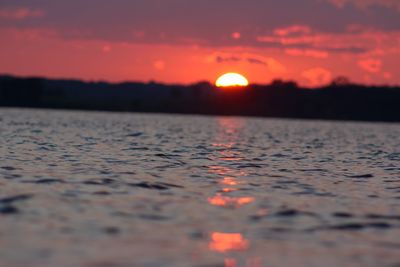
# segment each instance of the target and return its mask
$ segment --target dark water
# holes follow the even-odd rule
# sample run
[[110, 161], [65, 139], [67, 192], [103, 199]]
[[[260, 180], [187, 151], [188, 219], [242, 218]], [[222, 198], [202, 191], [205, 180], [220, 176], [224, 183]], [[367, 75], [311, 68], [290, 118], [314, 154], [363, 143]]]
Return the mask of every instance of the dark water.
[[143, 266], [246, 267], [276, 266], [400, 266], [400, 124], [379, 124], [212, 117], [44, 111], [1, 109], [0, 117], [0, 266], [76, 266], [99, 267]]

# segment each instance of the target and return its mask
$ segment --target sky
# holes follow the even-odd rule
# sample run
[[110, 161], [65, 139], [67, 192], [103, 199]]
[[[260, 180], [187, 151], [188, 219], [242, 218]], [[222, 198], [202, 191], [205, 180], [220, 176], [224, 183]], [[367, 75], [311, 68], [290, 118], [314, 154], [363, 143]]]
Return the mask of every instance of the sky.
[[124, 81], [154, 81], [166, 83], [182, 83], [187, 84], [202, 81], [213, 82], [225, 72], [240, 72], [252, 83], [266, 84], [276, 79], [293, 80], [304, 86], [317, 86], [330, 83], [337, 76], [345, 76], [356, 83], [400, 85], [400, 0], [192, 0], [70, 0], [66, 1], [42, 0], [0, 0], [0, 73], [28, 76], [43, 76], [53, 78], [71, 78], [117, 82]]

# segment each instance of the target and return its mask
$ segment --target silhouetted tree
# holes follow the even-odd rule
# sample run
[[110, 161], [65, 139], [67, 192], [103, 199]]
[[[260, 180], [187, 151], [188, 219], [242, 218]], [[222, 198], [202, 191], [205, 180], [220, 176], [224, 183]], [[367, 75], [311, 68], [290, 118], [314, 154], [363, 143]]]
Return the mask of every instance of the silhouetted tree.
[[236, 115], [297, 118], [349, 120], [400, 121], [400, 87], [366, 86], [352, 84], [347, 77], [339, 76], [332, 81], [331, 85], [313, 90], [305, 90], [292, 81], [275, 80], [269, 85], [251, 85], [240, 90], [220, 90], [208, 82], [200, 82], [189, 86], [177, 85], [170, 85], [153, 82], [146, 83], [130, 82], [117, 84], [86, 82], [71, 80], [52, 80], [36, 78], [21, 78], [5, 76], [0, 76], [0, 106], [58, 108], [69, 109], [102, 110], [199, 114]]
[[352, 84], [349, 78], [344, 76], [340, 76], [336, 77], [336, 78], [332, 80], [331, 85], [335, 87], [341, 87], [348, 86]]

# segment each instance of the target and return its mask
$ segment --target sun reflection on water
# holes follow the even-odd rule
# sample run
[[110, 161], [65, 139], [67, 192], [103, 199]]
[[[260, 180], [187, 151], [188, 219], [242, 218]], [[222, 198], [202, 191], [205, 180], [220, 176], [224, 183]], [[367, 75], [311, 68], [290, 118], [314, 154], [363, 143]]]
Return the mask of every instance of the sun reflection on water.
[[[255, 198], [251, 196], [236, 196], [239, 192], [240, 186], [244, 186], [247, 182], [244, 178], [248, 175], [245, 171], [236, 169], [230, 165], [236, 161], [240, 161], [244, 159], [239, 148], [241, 131], [244, 129], [244, 120], [233, 118], [220, 118], [217, 120], [220, 130], [214, 141], [211, 145], [215, 148], [215, 160], [221, 164], [209, 166], [209, 172], [221, 178], [218, 182], [221, 188], [212, 196], [208, 197], [208, 203], [214, 206], [218, 207], [238, 209], [243, 206], [254, 202]], [[230, 229], [234, 231], [230, 233], [214, 231], [210, 235], [210, 241], [208, 245], [209, 250], [214, 252], [221, 253], [243, 252], [249, 249], [250, 245], [250, 241], [245, 238], [241, 232], [235, 232], [235, 229]], [[224, 259], [224, 267], [235, 267], [239, 266], [254, 267], [261, 267], [261, 260], [258, 258], [247, 258], [246, 263], [241, 262], [231, 256]]]
[[211, 234], [211, 241], [209, 244], [209, 249], [213, 251], [220, 252], [220, 253], [232, 251], [241, 251], [246, 250], [249, 246], [249, 241], [245, 239], [244, 238], [241, 233], [225, 233], [215, 232]]
[[240, 184], [238, 182], [235, 178], [231, 177], [224, 177], [222, 181], [220, 183], [224, 185], [233, 186]]
[[[238, 190], [238, 186], [245, 183], [239, 179], [248, 174], [242, 170], [237, 170], [231, 167], [227, 163], [227, 166], [215, 165], [209, 166], [209, 172], [222, 177], [222, 178], [219, 182], [223, 187], [218, 193], [208, 198], [208, 201], [211, 205], [223, 207], [238, 208], [244, 205], [249, 204], [255, 201], [255, 197], [241, 196], [240, 197], [227, 195]], [[219, 118], [217, 121], [220, 129], [219, 134], [216, 139], [212, 144], [212, 146], [217, 148], [217, 152], [216, 156], [219, 161], [224, 163], [227, 162], [242, 160], [241, 154], [239, 150], [233, 151], [232, 150], [237, 144], [241, 131], [244, 126], [244, 121], [236, 118]]]
[[255, 199], [252, 197], [233, 197], [225, 196], [218, 192], [215, 196], [208, 198], [208, 202], [212, 205], [226, 207], [232, 207], [239, 208], [240, 206], [252, 203]]
[[224, 261], [224, 267], [236, 267], [237, 265], [237, 263], [235, 259], [231, 258], [226, 258]]

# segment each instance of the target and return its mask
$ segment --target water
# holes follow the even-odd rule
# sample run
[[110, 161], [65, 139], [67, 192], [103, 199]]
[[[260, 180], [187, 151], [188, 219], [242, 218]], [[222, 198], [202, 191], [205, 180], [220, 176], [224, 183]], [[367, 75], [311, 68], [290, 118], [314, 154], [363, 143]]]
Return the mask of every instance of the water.
[[148, 266], [238, 267], [287, 266], [400, 266], [400, 125], [245, 118], [131, 114], [2, 109], [0, 113], [0, 266], [75, 266], [98, 267]]

